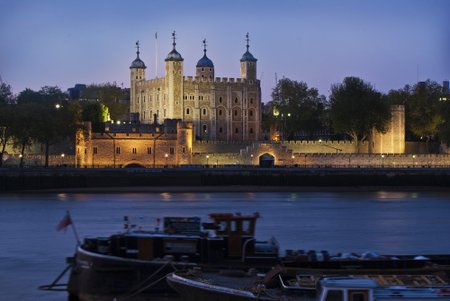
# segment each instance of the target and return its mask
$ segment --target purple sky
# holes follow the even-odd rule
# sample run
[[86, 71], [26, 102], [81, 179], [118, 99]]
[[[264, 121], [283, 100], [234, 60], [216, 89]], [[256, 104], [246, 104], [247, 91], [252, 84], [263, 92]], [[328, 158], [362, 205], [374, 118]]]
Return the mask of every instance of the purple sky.
[[141, 41], [141, 57], [147, 65], [147, 78], [155, 76], [155, 43], [154, 34], [158, 31], [158, 75], [163, 76], [165, 55], [171, 50], [171, 31], [177, 30], [177, 48], [184, 58], [184, 75], [195, 75], [195, 63], [202, 57], [202, 39], [207, 38], [208, 56], [214, 63], [217, 77], [239, 77], [239, 61], [245, 50], [245, 33], [250, 32], [250, 51], [258, 60], [258, 76], [262, 82], [263, 101], [268, 102], [275, 82], [275, 75], [305, 82], [310, 86], [317, 87], [322, 94], [328, 95], [331, 84], [339, 82], [346, 76], [357, 76], [372, 83], [377, 89], [383, 92], [430, 78], [440, 83], [450, 78], [450, 1], [446, 0], [366, 0], [256, 1], [192, 1], [76, 0], [0, 0], [0, 76], [18, 93], [27, 87], [36, 90], [45, 85], [56, 85], [65, 90], [77, 83], [95, 83], [114, 82], [129, 87], [129, 65], [135, 57], [135, 41]]

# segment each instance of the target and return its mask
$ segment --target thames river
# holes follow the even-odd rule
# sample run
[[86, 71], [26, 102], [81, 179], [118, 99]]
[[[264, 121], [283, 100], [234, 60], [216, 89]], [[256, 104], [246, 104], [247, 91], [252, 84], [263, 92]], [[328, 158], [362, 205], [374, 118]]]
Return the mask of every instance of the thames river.
[[283, 249], [327, 250], [331, 253], [340, 252], [362, 252], [372, 250], [380, 253], [399, 254], [411, 254], [450, 253], [450, 192], [331, 192], [229, 193], [138, 193], [92, 194], [77, 193], [65, 194], [0, 194], [0, 299], [7, 301], [63, 301], [67, 298], [65, 292], [44, 292], [37, 289], [39, 285], [48, 284], [65, 268], [65, 258], [74, 254], [76, 242], [71, 228], [64, 232], [56, 232], [56, 226], [69, 209], [80, 237], [109, 235], [123, 230], [123, 215], [133, 216], [142, 220], [146, 227], [153, 228], [157, 218], [168, 216], [197, 216], [206, 221], [210, 212], [230, 212], [248, 214], [259, 212], [262, 218], [257, 222], [257, 238], [262, 239], [276, 238]]

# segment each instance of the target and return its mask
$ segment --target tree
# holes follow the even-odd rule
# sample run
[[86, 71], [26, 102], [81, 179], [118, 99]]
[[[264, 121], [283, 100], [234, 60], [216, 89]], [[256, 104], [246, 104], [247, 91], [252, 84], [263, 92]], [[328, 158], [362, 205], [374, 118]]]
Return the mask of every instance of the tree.
[[12, 96], [11, 86], [5, 83], [0, 80], [0, 104], [7, 104], [11, 103], [13, 97]]
[[12, 111], [12, 106], [13, 98], [11, 90], [11, 86], [4, 83], [0, 81], [0, 146], [1, 150], [0, 159], [0, 168], [3, 163], [3, 156], [5, 152], [6, 146], [9, 141], [12, 137], [10, 133], [10, 129], [12, 121], [13, 116]]
[[65, 94], [57, 87], [44, 86], [38, 92], [28, 89], [21, 92], [18, 97], [19, 110], [33, 109], [29, 112], [21, 112], [24, 114], [29, 114], [33, 122], [33, 126], [29, 131], [23, 132], [19, 129], [17, 135], [21, 138], [18, 138], [19, 142], [15, 142], [21, 146], [29, 144], [24, 136], [29, 135], [30, 139], [43, 145], [45, 149], [45, 167], [48, 167], [50, 147], [62, 141], [69, 136], [74, 136], [76, 130], [79, 126], [80, 116], [79, 111], [74, 103], [68, 102]]
[[365, 82], [361, 79], [356, 77], [346, 77], [342, 83], [332, 85], [330, 99], [330, 117], [332, 125], [336, 132], [348, 134], [355, 142], [356, 152], [359, 152], [359, 143], [367, 138], [371, 133], [373, 129], [383, 133], [387, 130], [386, 126], [391, 117], [389, 104], [386, 98], [380, 93], [375, 90], [370, 84]]
[[22, 103], [15, 105], [13, 111], [14, 115], [11, 125], [11, 134], [13, 138], [14, 147], [20, 150], [21, 159], [20, 160], [20, 167], [24, 167], [24, 156], [26, 147], [31, 146], [33, 139], [33, 133], [36, 121], [36, 116], [35, 112], [38, 110], [39, 106], [37, 103], [29, 102], [27, 103]]
[[271, 116], [264, 116], [271, 118], [271, 123], [277, 123], [282, 130], [284, 136], [289, 139], [294, 138], [296, 134], [302, 132], [310, 135], [323, 127], [323, 119], [326, 100], [324, 96], [320, 95], [316, 88], [309, 88], [306, 83], [283, 78], [277, 84], [273, 90], [272, 95], [272, 100], [271, 105], [275, 111]]
[[128, 110], [129, 104], [122, 101], [128, 97], [126, 91], [117, 86], [115, 83], [106, 83], [104, 84], [93, 84], [88, 86], [82, 93], [82, 98], [90, 100], [98, 100], [108, 108], [110, 114], [111, 120], [120, 120], [126, 114]]
[[426, 138], [427, 148], [429, 151], [429, 142], [434, 136], [438, 134], [440, 127], [444, 120], [439, 101], [439, 97], [441, 93], [441, 86], [435, 82], [428, 80], [425, 82], [420, 82], [414, 86], [406, 103], [406, 121], [409, 129], [415, 136]]

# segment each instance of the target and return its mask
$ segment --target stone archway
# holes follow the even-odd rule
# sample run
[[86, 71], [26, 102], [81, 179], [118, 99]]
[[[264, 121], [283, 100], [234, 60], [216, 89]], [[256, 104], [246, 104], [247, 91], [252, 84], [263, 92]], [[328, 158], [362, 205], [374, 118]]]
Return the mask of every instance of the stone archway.
[[145, 168], [145, 166], [143, 164], [135, 162], [127, 164], [126, 164], [122, 167], [125, 168]]
[[259, 166], [262, 167], [274, 167], [275, 163], [275, 157], [268, 153], [265, 153], [259, 157]]

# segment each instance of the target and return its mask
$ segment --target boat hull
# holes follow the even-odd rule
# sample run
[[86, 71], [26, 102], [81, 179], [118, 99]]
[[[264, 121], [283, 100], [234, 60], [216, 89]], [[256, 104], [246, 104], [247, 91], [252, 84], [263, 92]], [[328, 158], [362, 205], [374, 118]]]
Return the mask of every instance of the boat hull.
[[132, 300], [145, 300], [146, 296], [150, 295], [154, 296], [158, 294], [162, 296], [169, 296], [172, 291], [165, 280], [165, 276], [174, 271], [190, 268], [195, 264], [188, 263], [157, 260], [148, 261], [131, 259], [126, 259], [94, 253], [79, 248], [74, 259], [68, 285], [69, 301], [91, 301], [112, 300], [116, 298], [119, 300], [126, 297]]

